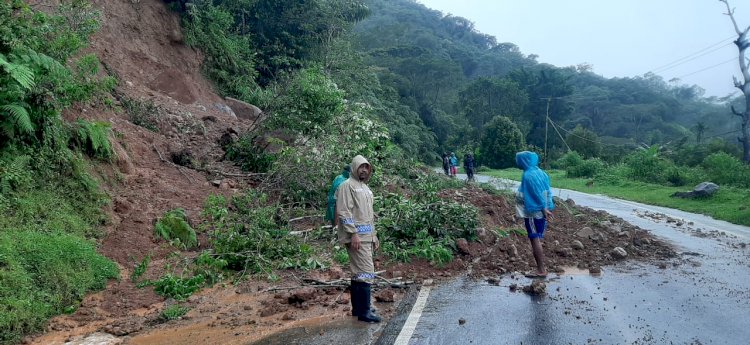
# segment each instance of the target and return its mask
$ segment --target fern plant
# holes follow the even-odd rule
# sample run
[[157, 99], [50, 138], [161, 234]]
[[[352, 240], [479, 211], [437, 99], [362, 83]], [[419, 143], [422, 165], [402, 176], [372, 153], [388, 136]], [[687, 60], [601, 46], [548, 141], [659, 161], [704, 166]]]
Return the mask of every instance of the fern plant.
[[9, 163], [4, 159], [0, 159], [0, 186], [0, 194], [5, 195], [22, 186], [30, 184], [32, 180], [32, 174], [29, 168], [31, 157], [27, 155], [22, 155], [14, 157], [8, 157]]
[[35, 77], [33, 71], [25, 65], [9, 61], [8, 57], [0, 53], [0, 66], [3, 72], [0, 76], [0, 83], [4, 86], [2, 92], [0, 92], [0, 127], [4, 135], [8, 137], [13, 137], [16, 132], [27, 134], [33, 133], [34, 129], [33, 123], [28, 111], [28, 105], [24, 101], [25, 96], [35, 85]]
[[111, 131], [111, 126], [107, 123], [98, 121], [92, 122], [80, 119], [75, 122], [77, 129], [73, 138], [78, 147], [85, 150], [87, 152], [92, 156], [103, 159], [107, 159], [111, 158], [113, 152], [109, 139], [109, 135]]

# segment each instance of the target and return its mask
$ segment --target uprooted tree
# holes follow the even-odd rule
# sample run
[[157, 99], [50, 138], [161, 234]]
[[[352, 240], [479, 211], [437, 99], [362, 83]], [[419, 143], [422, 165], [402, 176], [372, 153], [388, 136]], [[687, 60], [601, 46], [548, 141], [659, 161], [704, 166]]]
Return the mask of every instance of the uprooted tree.
[[732, 112], [736, 115], [742, 117], [741, 128], [742, 136], [738, 138], [743, 147], [743, 160], [746, 164], [750, 164], [750, 73], [748, 70], [748, 62], [750, 61], [745, 55], [747, 49], [750, 45], [747, 35], [750, 30], [750, 25], [743, 31], [741, 31], [734, 17], [734, 9], [730, 7], [728, 0], [718, 0], [725, 4], [727, 8], [727, 13], [724, 13], [729, 16], [733, 24], [738, 37], [734, 42], [739, 51], [739, 62], [744, 81], [741, 81], [734, 77], [734, 85], [743, 92], [745, 99], [745, 107], [744, 112], [739, 112], [732, 105]]

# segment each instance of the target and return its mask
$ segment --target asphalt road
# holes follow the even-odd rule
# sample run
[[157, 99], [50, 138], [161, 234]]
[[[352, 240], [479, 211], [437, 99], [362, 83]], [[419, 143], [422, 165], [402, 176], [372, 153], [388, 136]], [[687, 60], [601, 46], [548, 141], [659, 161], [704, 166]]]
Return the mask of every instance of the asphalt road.
[[[518, 275], [502, 277], [498, 286], [463, 279], [434, 289], [422, 314], [417, 328], [408, 344], [750, 344], [750, 246], [742, 247], [750, 238], [750, 228], [719, 221], [700, 215], [565, 190], [555, 190], [555, 194], [565, 199], [572, 198], [578, 204], [611, 213], [645, 229], [675, 245], [680, 254], [665, 270], [650, 264], [624, 264], [606, 267], [602, 275], [596, 277], [576, 270], [546, 280], [548, 295], [539, 297], [511, 291], [510, 284], [528, 285], [531, 281]], [[493, 181], [501, 187], [512, 187], [513, 183], [505, 181]], [[679, 220], [682, 226], [667, 221], [668, 217]], [[645, 214], [662, 214], [666, 217], [652, 217]]]

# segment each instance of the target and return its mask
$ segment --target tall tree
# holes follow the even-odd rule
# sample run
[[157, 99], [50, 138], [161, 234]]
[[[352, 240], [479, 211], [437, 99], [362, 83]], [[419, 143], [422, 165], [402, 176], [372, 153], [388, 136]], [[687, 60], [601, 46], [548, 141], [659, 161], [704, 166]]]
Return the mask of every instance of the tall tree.
[[480, 129], [495, 116], [504, 116], [518, 119], [529, 101], [526, 92], [520, 88], [517, 82], [507, 79], [486, 78], [482, 77], [475, 80], [460, 92], [458, 101], [459, 107], [465, 115], [467, 119], [476, 129]]
[[748, 59], [745, 54], [750, 44], [747, 35], [750, 30], [750, 25], [743, 31], [741, 31], [734, 17], [734, 9], [730, 8], [728, 0], [718, 0], [725, 4], [727, 8], [727, 14], [731, 20], [738, 37], [734, 42], [739, 51], [739, 64], [744, 79], [742, 82], [734, 76], [734, 85], [743, 92], [745, 99], [745, 108], [744, 112], [739, 112], [732, 105], [732, 112], [736, 115], [741, 117], [741, 129], [742, 137], [738, 138], [743, 147], [743, 160], [746, 164], [750, 164], [750, 71], [748, 71]]
[[501, 169], [515, 166], [515, 154], [525, 148], [523, 135], [516, 125], [510, 118], [502, 116], [497, 116], [493, 118], [484, 126], [479, 148], [479, 163], [493, 168], [497, 168]]

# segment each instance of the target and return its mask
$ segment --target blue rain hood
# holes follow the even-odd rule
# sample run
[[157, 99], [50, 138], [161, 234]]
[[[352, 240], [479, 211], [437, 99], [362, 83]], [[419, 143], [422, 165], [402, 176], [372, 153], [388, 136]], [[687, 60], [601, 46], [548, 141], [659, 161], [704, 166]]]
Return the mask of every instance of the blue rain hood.
[[525, 151], [516, 153], [516, 163], [523, 171], [522, 179], [518, 191], [523, 197], [524, 203], [524, 208], [527, 213], [531, 213], [541, 211], [545, 209], [550, 210], [554, 210], [554, 205], [550, 183], [550, 179], [546, 172], [538, 167], [539, 158], [536, 153], [528, 151]]

